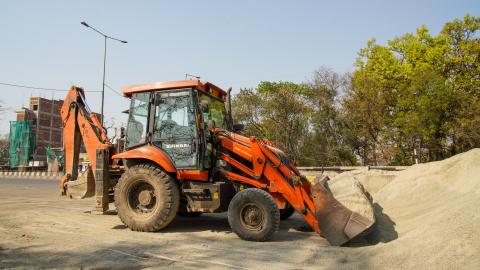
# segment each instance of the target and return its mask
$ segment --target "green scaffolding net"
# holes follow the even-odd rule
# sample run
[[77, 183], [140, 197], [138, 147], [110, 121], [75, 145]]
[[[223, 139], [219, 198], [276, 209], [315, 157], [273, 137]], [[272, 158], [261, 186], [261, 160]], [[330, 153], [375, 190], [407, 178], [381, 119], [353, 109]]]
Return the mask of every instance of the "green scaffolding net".
[[34, 134], [29, 121], [11, 121], [10, 124], [9, 147], [9, 168], [16, 168], [24, 166], [28, 166], [29, 161], [35, 149], [35, 134]]

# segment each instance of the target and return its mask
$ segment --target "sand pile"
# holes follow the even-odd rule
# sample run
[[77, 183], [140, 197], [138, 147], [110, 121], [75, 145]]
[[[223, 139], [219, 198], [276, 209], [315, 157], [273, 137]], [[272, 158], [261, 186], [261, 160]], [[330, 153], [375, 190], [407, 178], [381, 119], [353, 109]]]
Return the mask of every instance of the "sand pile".
[[334, 181], [329, 181], [328, 185], [336, 199], [349, 209], [360, 214], [365, 217], [369, 220], [373, 222], [375, 221], [375, 216], [372, 199], [366, 191], [362, 183], [355, 178], [353, 174], [349, 173], [343, 173], [334, 178]]
[[[368, 268], [383, 269], [480, 269], [480, 149], [475, 149], [442, 161], [416, 165], [404, 171], [398, 172], [386, 172], [359, 171], [351, 173], [356, 179], [363, 183], [372, 196], [377, 220], [377, 228], [373, 234], [368, 237], [370, 244], [363, 247], [353, 248], [358, 260], [367, 260]], [[333, 182], [343, 175], [339, 175]]]

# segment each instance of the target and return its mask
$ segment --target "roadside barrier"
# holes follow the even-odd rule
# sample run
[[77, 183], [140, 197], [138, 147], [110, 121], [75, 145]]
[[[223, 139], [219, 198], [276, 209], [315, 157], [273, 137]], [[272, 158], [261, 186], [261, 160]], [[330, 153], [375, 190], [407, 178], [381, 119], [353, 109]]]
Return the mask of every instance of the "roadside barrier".
[[[329, 167], [298, 167], [301, 173], [309, 177], [309, 178], [314, 177], [319, 174], [325, 174], [331, 176], [344, 172], [348, 171], [359, 170], [376, 170], [397, 171], [404, 170], [410, 166], [331, 166]], [[5, 178], [28, 179], [44, 179], [57, 180], [61, 178], [63, 174], [62, 172], [30, 172], [8, 171], [0, 171], [0, 179]]]
[[58, 172], [59, 173], [49, 172], [28, 172], [8, 171], [0, 171], [0, 179], [5, 178], [26, 179], [45, 179], [56, 180], [60, 179], [63, 174], [64, 173]]

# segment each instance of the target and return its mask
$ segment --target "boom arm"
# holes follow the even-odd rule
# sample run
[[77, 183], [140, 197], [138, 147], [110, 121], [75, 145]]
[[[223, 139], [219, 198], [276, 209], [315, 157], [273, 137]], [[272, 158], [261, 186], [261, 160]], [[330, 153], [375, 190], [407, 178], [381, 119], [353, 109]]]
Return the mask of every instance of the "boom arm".
[[217, 147], [217, 158], [222, 159], [241, 172], [239, 173], [224, 169], [219, 170], [229, 180], [248, 184], [254, 187], [268, 191], [276, 201], [280, 209], [284, 208], [287, 202], [303, 217], [313, 230], [323, 235], [333, 245], [341, 245], [373, 225], [371, 221], [348, 209], [338, 202], [329, 191], [325, 183], [317, 183], [312, 187], [310, 183], [286, 157], [282, 151], [273, 147], [270, 142], [258, 140], [254, 137], [249, 138], [227, 131], [219, 129], [213, 129], [214, 141]]

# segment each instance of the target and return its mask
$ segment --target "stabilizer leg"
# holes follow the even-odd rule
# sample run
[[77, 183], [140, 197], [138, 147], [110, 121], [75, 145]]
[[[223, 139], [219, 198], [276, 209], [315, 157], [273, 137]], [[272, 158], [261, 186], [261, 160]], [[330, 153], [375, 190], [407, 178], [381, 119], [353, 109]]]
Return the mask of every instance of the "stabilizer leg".
[[109, 209], [109, 191], [110, 183], [108, 159], [109, 157], [109, 149], [97, 149], [96, 154], [97, 160], [95, 174], [95, 207], [92, 213], [97, 214], [105, 214]]

